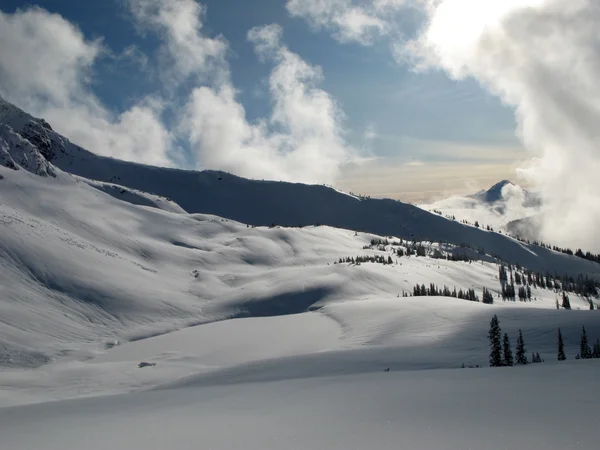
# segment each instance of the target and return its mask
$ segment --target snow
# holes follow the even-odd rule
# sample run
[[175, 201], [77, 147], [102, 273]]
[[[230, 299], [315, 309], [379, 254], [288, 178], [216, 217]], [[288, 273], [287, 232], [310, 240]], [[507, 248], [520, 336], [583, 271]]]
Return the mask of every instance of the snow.
[[595, 417], [600, 400], [581, 386], [595, 387], [598, 364], [594, 362], [549, 364], [521, 368], [375, 372], [342, 376], [278, 380], [255, 383], [237, 383], [232, 385], [188, 386], [133, 394], [0, 409], [3, 447], [18, 450], [37, 448], [52, 450], [124, 448], [135, 450], [207, 448], [212, 449], [365, 449], [443, 449], [447, 450], [520, 448], [533, 450], [594, 449], [600, 436]]
[[[533, 224], [523, 222], [526, 218], [537, 216], [544, 209], [539, 194], [534, 190], [527, 190], [506, 180], [497, 183], [487, 190], [482, 190], [474, 194], [465, 196], [455, 196], [420, 205], [425, 210], [440, 213], [447, 217], [455, 216], [457, 220], [472, 223], [479, 222], [485, 229], [488, 225], [497, 231], [500, 230], [511, 235], [529, 239], [532, 241], [539, 240], [539, 234], [536, 235]], [[523, 223], [524, 232], [514, 233], [515, 229], [514, 223]]]
[[256, 226], [281, 225], [285, 226], [324, 225], [386, 236], [396, 236], [408, 239], [442, 241], [455, 244], [468, 243], [476, 248], [484, 248], [487, 253], [500, 256], [507, 261], [520, 264], [534, 270], [555, 272], [567, 269], [575, 273], [590, 273], [595, 271], [594, 263], [582, 259], [574, 260], [540, 247], [532, 247], [528, 250], [517, 241], [506, 236], [459, 223], [429, 212], [415, 206], [388, 199], [357, 198], [337, 191], [327, 186], [245, 179], [226, 173], [208, 170], [200, 172], [148, 166], [96, 155], [70, 142], [47, 127], [46, 123], [26, 115], [23, 111], [5, 102], [6, 108], [0, 107], [0, 122], [5, 122], [26, 137], [43, 144], [43, 154], [48, 154], [52, 164], [66, 172], [92, 180], [118, 185], [170, 199], [187, 212], [209, 214]]
[[[30, 173], [0, 168], [2, 200], [0, 207], [1, 240], [0, 335], [3, 365], [14, 369], [0, 375], [0, 383], [5, 382], [4, 405], [34, 401], [36, 395], [53, 399], [108, 392], [127, 392], [198, 372], [233, 367], [242, 363], [325, 350], [351, 350], [374, 346], [407, 347], [406, 367], [455, 367], [463, 362], [485, 364], [486, 355], [485, 329], [493, 312], [509, 317], [513, 310], [524, 320], [511, 327], [512, 336], [518, 327], [532, 329], [531, 322], [542, 323], [539, 333], [554, 333], [557, 326], [570, 326], [575, 337], [581, 324], [599, 317], [588, 311], [555, 311], [556, 292], [533, 289], [533, 303], [502, 303], [490, 306], [448, 298], [398, 298], [419, 283], [476, 290], [480, 296], [483, 286], [498, 292], [497, 265], [491, 262], [458, 262], [411, 257], [395, 258], [398, 264], [334, 264], [339, 258], [365, 254], [390, 254], [391, 246], [384, 252], [362, 248], [375, 236], [327, 227], [283, 228], [254, 228], [214, 216], [194, 215], [132, 204], [102, 192], [79, 178], [57, 170], [57, 178], [43, 178]], [[411, 346], [439, 342], [459, 332], [466, 334], [465, 342], [457, 341], [450, 350], [411, 360]], [[129, 380], [131, 370], [141, 359], [161, 362], [149, 378]], [[16, 379], [30, 379], [36, 388], [15, 393], [11, 386]], [[298, 319], [309, 309], [316, 318], [304, 319], [316, 342], [303, 332], [305, 325]], [[224, 348], [208, 346], [191, 351], [193, 345], [185, 342], [220, 342]], [[572, 296], [573, 309], [588, 310], [587, 300]], [[255, 328], [227, 325], [263, 319]], [[276, 336], [280, 351], [266, 344], [267, 335]], [[553, 339], [535, 346], [541, 353], [554, 344]], [[477, 340], [479, 347], [467, 359], [462, 356]], [[228, 334], [245, 337], [230, 344], [222, 337]], [[547, 322], [539, 322], [540, 308], [551, 315]], [[115, 341], [121, 344], [137, 341], [106, 351]], [[45, 379], [58, 382], [51, 390]], [[125, 351], [128, 357], [109, 357]], [[160, 335], [177, 330], [182, 334]], [[256, 328], [271, 330], [263, 335]], [[82, 383], [69, 381], [81, 376]], [[43, 366], [33, 371], [22, 368]], [[243, 334], [244, 327], [255, 330]], [[217, 322], [237, 318], [244, 320]]]
[[[218, 172], [183, 172], [102, 159], [74, 146], [44, 123], [0, 102], [0, 122], [8, 119], [13, 129], [0, 125], [3, 149], [17, 169], [0, 166], [0, 449], [88, 449], [289, 448], [538, 449], [594, 448], [600, 434], [592, 419], [600, 402], [588, 393], [596, 386], [597, 361], [574, 361], [582, 325], [586, 327], [592, 344], [600, 335], [600, 311], [589, 311], [588, 300], [571, 294], [572, 312], [554, 307], [558, 292], [533, 287], [531, 302], [502, 302], [498, 297], [498, 267], [490, 248], [529, 268], [599, 276], [600, 265], [453, 222], [396, 201], [359, 199], [327, 187], [246, 180]], [[495, 313], [514, 344], [519, 329], [523, 330], [528, 354], [538, 351], [547, 363], [525, 367], [461, 369], [461, 364], [487, 366], [489, 321]], [[476, 250], [438, 243], [445, 240], [477, 247], [484, 244], [488, 254], [471, 263], [424, 257], [396, 257], [393, 244], [381, 249], [363, 248], [383, 235], [429, 236], [428, 249], [476, 255]], [[418, 283], [481, 292], [485, 286], [495, 294], [493, 305], [445, 297], [403, 297]], [[339, 259], [361, 255], [392, 256], [393, 265], [337, 263]], [[555, 363], [556, 331], [562, 328], [568, 362]], [[254, 227], [230, 218], [258, 225], [317, 223], [340, 226]], [[156, 364], [139, 369], [140, 361]]]

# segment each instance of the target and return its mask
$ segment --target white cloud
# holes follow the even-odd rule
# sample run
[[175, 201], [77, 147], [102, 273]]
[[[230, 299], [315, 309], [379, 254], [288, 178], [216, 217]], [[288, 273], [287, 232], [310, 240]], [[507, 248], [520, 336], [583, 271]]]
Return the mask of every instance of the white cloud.
[[[318, 86], [322, 79], [321, 69], [312, 66], [281, 44], [282, 29], [275, 25], [253, 28], [248, 35], [260, 59], [274, 65], [269, 81], [269, 91], [273, 107], [270, 117], [251, 123], [247, 121], [244, 108], [237, 100], [226, 60], [227, 44], [223, 38], [210, 38], [203, 34], [204, 7], [193, 0], [127, 0], [138, 28], [158, 34], [161, 40], [160, 67], [169, 78], [177, 82], [187, 80], [177, 92], [187, 96], [176, 100], [187, 104], [183, 112], [175, 111], [176, 130], [167, 131], [162, 119], [164, 109], [176, 110], [165, 101], [173, 94], [168, 86], [158, 93], [148, 95], [123, 113], [115, 114], [106, 108], [93, 93], [93, 68], [101, 56], [112, 55], [99, 41], [88, 41], [78, 28], [63, 18], [38, 8], [33, 8], [11, 14], [0, 13], [0, 92], [6, 99], [47, 120], [60, 132], [75, 142], [99, 154], [157, 165], [175, 165], [180, 156], [174, 152], [174, 142], [189, 142], [197, 167], [227, 170], [243, 176], [311, 182], [332, 182], [339, 168], [352, 153], [343, 138], [342, 113], [332, 97]], [[129, 47], [113, 60], [132, 59], [144, 65], [144, 58], [135, 47]]]
[[127, 0], [136, 23], [142, 31], [149, 30], [156, 32], [162, 39], [163, 44], [160, 53], [163, 60], [162, 68], [163, 74], [168, 76], [169, 81], [180, 81], [190, 76], [204, 77], [218, 73], [224, 64], [224, 58], [228, 48], [227, 42], [221, 37], [210, 38], [202, 33], [206, 9], [203, 5], [194, 0]]
[[275, 52], [281, 46], [281, 42], [283, 31], [280, 25], [272, 24], [259, 27], [255, 27], [248, 32], [248, 40], [254, 44], [257, 55], [264, 60]]
[[392, 25], [389, 19], [389, 13], [406, 5], [406, 0], [369, 0], [358, 3], [351, 0], [287, 0], [286, 7], [291, 16], [304, 18], [313, 27], [317, 29], [326, 29], [333, 33], [334, 38], [342, 42], [355, 42], [365, 45], [369, 45], [378, 37], [389, 33]]
[[105, 51], [99, 40], [87, 41], [78, 28], [60, 16], [35, 7], [9, 14], [0, 13], [0, 95], [37, 116], [44, 117], [60, 132], [80, 144], [99, 154], [160, 165], [169, 165], [168, 153], [171, 147], [171, 138], [160, 121], [160, 104], [147, 98], [121, 115], [115, 115], [103, 106], [90, 90], [93, 65]]
[[600, 127], [600, 36], [597, 31], [600, 20], [600, 8], [595, 0], [428, 0], [425, 9], [429, 18], [417, 39], [398, 47], [403, 58], [408, 57], [420, 67], [441, 68], [454, 78], [473, 77], [490, 91], [515, 108], [519, 134], [525, 146], [537, 157], [536, 162], [521, 172], [540, 185], [547, 211], [541, 237], [559, 245], [580, 246], [600, 251], [600, 236], [597, 232], [597, 224], [600, 220], [600, 197], [595, 179], [600, 170]]
[[252, 29], [247, 36], [255, 46], [258, 54], [264, 59], [270, 59], [275, 65], [269, 79], [269, 87], [274, 109], [270, 118], [252, 124], [247, 121], [244, 108], [236, 101], [234, 88], [227, 82], [216, 88], [201, 87], [194, 90], [181, 125], [186, 130], [203, 166], [207, 168], [220, 168], [246, 177], [315, 182], [331, 182], [337, 174], [340, 166], [353, 152], [343, 141], [341, 122], [343, 116], [331, 96], [316, 86], [322, 77], [321, 71], [307, 63], [280, 43], [281, 28], [271, 25]]

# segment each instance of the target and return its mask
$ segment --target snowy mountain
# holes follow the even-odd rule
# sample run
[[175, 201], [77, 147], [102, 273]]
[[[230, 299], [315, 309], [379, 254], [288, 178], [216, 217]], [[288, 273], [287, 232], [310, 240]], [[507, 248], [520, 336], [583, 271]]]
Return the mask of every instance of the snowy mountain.
[[505, 186], [510, 186], [508, 187], [516, 186], [508, 180], [502, 180], [491, 187], [487, 190], [482, 190], [474, 194], [467, 196], [487, 203], [494, 203], [503, 199], [502, 191]]
[[[435, 211], [449, 217], [454, 217], [458, 220], [473, 224], [477, 222], [486, 228], [490, 227], [497, 231], [507, 232], [513, 236], [524, 236], [523, 232], [518, 235], [512, 233], [513, 227], [509, 228], [508, 224], [539, 214], [542, 209], [542, 201], [536, 192], [525, 189], [507, 180], [503, 180], [497, 183], [490, 188], [464, 197], [456, 196], [440, 200], [433, 203], [420, 205], [424, 210]], [[532, 227], [526, 234], [530, 236], [536, 233]], [[539, 239], [536, 235], [532, 240]]]
[[523, 197], [522, 205], [525, 207], [534, 207], [539, 206], [541, 201], [535, 193], [522, 188], [507, 180], [502, 180], [491, 187], [487, 190], [482, 190], [466, 197], [472, 198], [481, 202], [489, 204], [501, 209], [506, 206], [502, 203], [509, 201], [511, 196], [516, 192]]
[[[40, 151], [55, 166], [66, 172], [89, 179], [117, 185], [170, 199], [189, 213], [210, 214], [257, 226], [279, 225], [283, 226], [328, 225], [333, 227], [416, 240], [442, 241], [458, 245], [466, 243], [474, 248], [484, 249], [486, 253], [499, 256], [509, 262], [518, 263], [535, 270], [563, 271], [566, 265], [560, 256], [539, 248], [527, 248], [520, 243], [501, 235], [449, 220], [412, 205], [388, 199], [357, 198], [325, 186], [254, 180], [249, 180], [218, 171], [188, 171], [148, 166], [99, 156], [73, 144], [53, 131], [45, 121], [33, 118], [7, 102], [1, 102], [0, 107], [0, 123], [4, 122], [40, 147]], [[568, 265], [575, 273], [587, 273], [596, 269], [583, 261], [571, 261]]]
[[[578, 435], [574, 448], [591, 449], [598, 438], [586, 421], [600, 405], [585, 390], [594, 384], [596, 361], [571, 361], [578, 352], [582, 324], [589, 330], [591, 341], [599, 337], [600, 313], [588, 309], [600, 301], [569, 292], [571, 309], [556, 306], [562, 290], [547, 285], [555, 274], [599, 278], [600, 265], [460, 223], [397, 201], [356, 198], [327, 187], [245, 179], [215, 171], [194, 172], [145, 166], [97, 156], [67, 141], [41, 119], [34, 119], [6, 102], [0, 102], [0, 441], [0, 447], [14, 449], [128, 448], [149, 450], [194, 448], [200, 443], [207, 448], [373, 448], [409, 447], [419, 449], [509, 448], [562, 449], [574, 442], [564, 436]], [[489, 351], [486, 333], [494, 313], [514, 342], [519, 329], [525, 334], [527, 350], [541, 353], [549, 363], [522, 367], [486, 369]], [[510, 276], [525, 276], [529, 269], [545, 281], [531, 284], [530, 300], [502, 301], [498, 258], [515, 263]], [[562, 328], [568, 362], [554, 363], [556, 329]], [[515, 404], [544, 428], [533, 432], [513, 416]], [[567, 408], [578, 404], [583, 417], [556, 415], [555, 400]], [[478, 302], [443, 295], [442, 288], [473, 292]], [[411, 296], [417, 284], [430, 291], [428, 296]], [[483, 407], [491, 395], [500, 397], [493, 410]], [[492, 292], [493, 304], [482, 303], [484, 287]], [[536, 402], [521, 402], [526, 394]], [[422, 255], [407, 255], [416, 248]]]

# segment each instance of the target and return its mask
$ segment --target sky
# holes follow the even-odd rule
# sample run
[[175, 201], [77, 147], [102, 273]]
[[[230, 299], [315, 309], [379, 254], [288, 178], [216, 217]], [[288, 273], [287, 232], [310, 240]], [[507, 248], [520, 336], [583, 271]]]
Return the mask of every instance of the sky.
[[0, 95], [33, 114], [44, 118], [59, 132], [96, 153], [149, 164], [195, 169], [219, 169], [250, 178], [330, 184], [356, 193], [419, 202], [474, 191], [506, 178], [534, 187], [541, 195], [544, 211], [540, 239], [559, 245], [579, 246], [600, 251], [600, 187], [597, 175], [600, 171], [600, 3], [596, 0], [273, 0], [253, 1], [213, 0], [40, 0], [38, 4], [0, 0]]
[[348, 0], [265, 0], [250, 2], [238, 0], [92, 0], [40, 0], [36, 2], [0, 0], [0, 28], [2, 59], [0, 63], [0, 95], [33, 114], [46, 118], [55, 128], [75, 142], [99, 154], [151, 164], [196, 169], [220, 169], [250, 177], [332, 184], [358, 193], [420, 201], [485, 187], [503, 178], [514, 178], [516, 165], [529, 157], [515, 134], [514, 108], [480, 86], [478, 79], [453, 77], [437, 66], [423, 70], [398, 57], [397, 45], [415, 38], [426, 21], [426, 14], [416, 7], [397, 0], [352, 1]]

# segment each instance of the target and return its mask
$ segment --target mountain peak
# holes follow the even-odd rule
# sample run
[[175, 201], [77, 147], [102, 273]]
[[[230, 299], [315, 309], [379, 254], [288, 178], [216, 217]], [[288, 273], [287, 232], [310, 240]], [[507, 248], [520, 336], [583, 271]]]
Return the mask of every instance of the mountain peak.
[[470, 196], [468, 196], [487, 203], [494, 203], [502, 199], [502, 191], [505, 186], [510, 185], [515, 185], [510, 181], [505, 179], [497, 183], [492, 186], [487, 190], [482, 190]]

